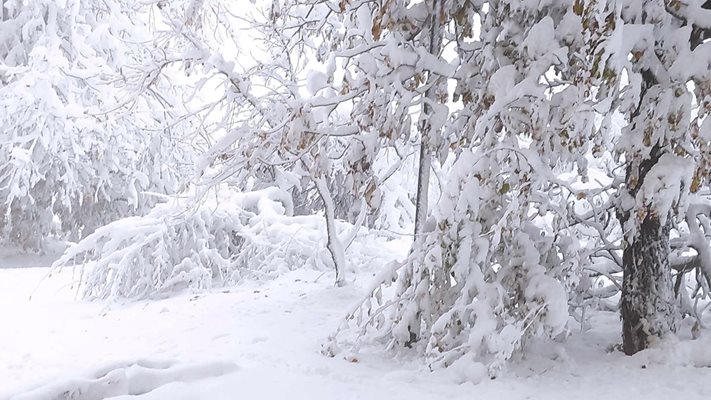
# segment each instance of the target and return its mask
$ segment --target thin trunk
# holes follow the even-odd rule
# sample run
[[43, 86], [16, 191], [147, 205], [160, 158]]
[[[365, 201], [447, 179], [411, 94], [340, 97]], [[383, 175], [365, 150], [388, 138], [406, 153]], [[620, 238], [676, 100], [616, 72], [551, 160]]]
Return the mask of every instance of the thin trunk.
[[364, 223], [368, 211], [368, 207], [366, 202], [362, 200], [360, 210], [357, 218], [354, 224], [350, 230], [346, 234], [342, 241], [344, 250], [348, 249], [354, 241], [357, 235]]
[[[669, 243], [670, 223], [671, 218], [666, 218], [664, 224], [654, 209], [646, 209], [642, 221], [634, 221], [641, 216], [635, 210], [624, 210], [619, 217], [624, 226], [637, 226], [634, 230], [625, 232], [623, 256], [623, 281], [621, 301], [621, 315], [623, 323], [623, 349], [626, 354], [630, 355], [647, 348], [654, 341], [676, 331], [677, 317], [669, 259], [670, 247]], [[636, 160], [634, 155], [629, 155], [626, 173], [626, 187], [627, 195], [634, 199], [642, 186], [648, 173], [657, 163], [665, 150], [658, 143], [652, 147], [650, 154], [641, 160]], [[645, 114], [641, 112], [648, 89], [658, 83], [651, 71], [645, 70], [642, 75], [644, 81], [640, 98], [640, 104], [632, 116], [633, 129], [640, 129], [646, 122], [640, 120]]]
[[418, 179], [416, 205], [415, 216], [415, 237], [416, 239], [421, 232], [424, 225], [424, 219], [427, 215], [428, 205], [428, 200], [427, 195], [429, 186], [429, 182], [431, 167], [431, 162], [432, 152], [429, 148], [426, 137], [423, 131], [420, 147], [418, 173]]
[[327, 249], [329, 250], [334, 266], [336, 276], [335, 281], [336, 286], [343, 286], [345, 283], [344, 275], [346, 265], [344, 248], [342, 243], [338, 236], [338, 233], [335, 224], [335, 211], [334, 203], [326, 182], [323, 177], [317, 177], [315, 181], [318, 192], [324, 204], [324, 207], [327, 231]]
[[[429, 120], [432, 110], [429, 102], [436, 102], [436, 85], [432, 84], [439, 78], [430, 71], [428, 75], [427, 83], [431, 85], [425, 93], [427, 101], [423, 101], [420, 125], [420, 145], [415, 217], [415, 238], [421, 233], [428, 213], [428, 193], [431, 170], [432, 157], [431, 138], [431, 124]], [[430, 24], [428, 50], [430, 54], [438, 55], [441, 50], [443, 32], [442, 31], [441, 13], [442, 9], [441, 0], [432, 0], [432, 7], [430, 15]]]
[[[415, 238], [411, 251], [415, 251], [419, 243], [418, 238], [423, 233], [424, 224], [428, 214], [428, 193], [431, 170], [433, 150], [431, 146], [432, 125], [430, 119], [433, 110], [429, 102], [435, 103], [437, 86], [435, 82], [440, 78], [431, 71], [428, 71], [427, 82], [429, 86], [425, 93], [425, 99], [422, 103], [422, 107], [419, 125], [420, 137], [420, 144], [417, 191], [415, 215], [415, 226], [414, 233]], [[433, 55], [438, 56], [441, 50], [443, 35], [442, 19], [443, 15], [442, 0], [431, 0], [430, 18], [429, 23], [428, 52]], [[418, 316], [408, 328], [409, 334], [409, 340], [405, 343], [405, 347], [411, 347], [419, 338], [421, 320]]]

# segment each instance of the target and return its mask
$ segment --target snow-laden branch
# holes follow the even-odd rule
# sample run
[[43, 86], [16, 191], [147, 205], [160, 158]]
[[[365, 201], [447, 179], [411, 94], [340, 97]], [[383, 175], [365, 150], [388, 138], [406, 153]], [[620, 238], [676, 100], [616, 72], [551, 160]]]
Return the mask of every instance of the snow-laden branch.
[[312, 263], [321, 256], [318, 250], [323, 237], [318, 217], [294, 217], [291, 196], [286, 192], [273, 188], [240, 194], [223, 186], [212, 190], [198, 206], [189, 198], [180, 198], [157, 206], [144, 217], [135, 217], [119, 220], [98, 229], [92, 234], [67, 250], [63, 256], [53, 264], [53, 268], [80, 265], [82, 269], [80, 288], [84, 298], [139, 298], [167, 293], [185, 288], [202, 289], [236, 282], [245, 277], [267, 277], [295, 267]]

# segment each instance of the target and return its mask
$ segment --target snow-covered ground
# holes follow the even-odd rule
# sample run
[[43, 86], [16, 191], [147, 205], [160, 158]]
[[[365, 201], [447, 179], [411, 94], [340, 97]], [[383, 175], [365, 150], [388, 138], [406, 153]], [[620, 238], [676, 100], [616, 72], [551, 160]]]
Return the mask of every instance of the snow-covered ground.
[[333, 275], [311, 270], [295, 270], [269, 282], [247, 282], [237, 287], [200, 294], [186, 294], [167, 299], [120, 304], [77, 302], [71, 289], [71, 269], [39, 283], [49, 270], [38, 265], [48, 260], [27, 258], [0, 259], [5, 266], [20, 267], [20, 259], [33, 268], [0, 268], [0, 399], [101, 399], [113, 396], [123, 399], [422, 399], [609, 399], [711, 399], [711, 339], [708, 333], [697, 340], [666, 343], [630, 358], [607, 350], [619, 340], [619, 317], [613, 313], [595, 313], [594, 330], [574, 334], [566, 343], [534, 347], [527, 357], [502, 377], [478, 384], [460, 383], [466, 371], [449, 370], [432, 372], [415, 359], [394, 358], [365, 349], [360, 354], [327, 358], [320, 353], [322, 343], [337, 326], [346, 309], [359, 299], [373, 271], [361, 273], [355, 285], [333, 288]]

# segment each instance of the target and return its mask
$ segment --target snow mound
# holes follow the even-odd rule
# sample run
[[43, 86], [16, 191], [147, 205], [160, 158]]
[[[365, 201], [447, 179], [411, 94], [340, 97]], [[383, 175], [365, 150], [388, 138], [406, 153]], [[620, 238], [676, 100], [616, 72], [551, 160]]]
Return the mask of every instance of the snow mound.
[[8, 400], [100, 400], [114, 398], [118, 396], [137, 396], [149, 393], [172, 383], [182, 383], [202, 380], [207, 378], [223, 376], [237, 370], [237, 366], [227, 362], [218, 362], [188, 365], [179, 365], [167, 362], [155, 361], [148, 360], [109, 366], [97, 370], [92, 374], [85, 377], [61, 379], [22, 393], [10, 396]]
[[630, 362], [647, 366], [656, 365], [697, 368], [711, 368], [711, 337], [707, 334], [696, 340], [681, 340], [676, 337], [670, 337], [653, 344], [653, 346], [638, 353], [633, 356]]

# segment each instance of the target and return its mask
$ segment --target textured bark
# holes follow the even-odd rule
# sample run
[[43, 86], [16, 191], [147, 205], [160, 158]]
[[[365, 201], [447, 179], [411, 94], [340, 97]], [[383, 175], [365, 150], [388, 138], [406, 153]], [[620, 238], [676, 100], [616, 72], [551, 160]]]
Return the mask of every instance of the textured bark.
[[[631, 355], [647, 348], [654, 341], [676, 331], [677, 323], [677, 313], [674, 301], [674, 292], [669, 261], [669, 236], [671, 217], [665, 219], [664, 224], [651, 205], [638, 204], [631, 210], [624, 210], [619, 215], [624, 227], [637, 226], [632, 232], [627, 231], [624, 238], [625, 246], [622, 256], [623, 271], [622, 294], [620, 309], [622, 320], [622, 347], [626, 355]], [[649, 172], [657, 163], [666, 150], [658, 143], [652, 146], [648, 155], [644, 156], [629, 154], [625, 180], [627, 195], [635, 199]], [[647, 124], [642, 108], [649, 89], [659, 83], [651, 70], [642, 70], [643, 81], [640, 96], [640, 102], [631, 119], [633, 131], [646, 129]], [[635, 220], [643, 217], [641, 221]]]
[[[677, 319], [670, 263], [668, 259], [670, 251], [669, 240], [670, 224], [671, 218], [666, 218], [664, 224], [655, 210], [646, 205], [636, 204], [638, 208], [623, 211], [620, 216], [623, 226], [627, 227], [636, 225], [636, 230], [625, 232], [625, 245], [623, 253], [623, 283], [621, 301], [621, 315], [623, 323], [623, 349], [626, 354], [631, 355], [647, 348], [655, 340], [676, 331]], [[628, 196], [635, 198], [650, 171], [657, 163], [666, 149], [655, 143], [648, 155], [640, 160], [638, 155], [628, 155], [629, 163], [626, 172], [626, 188]], [[633, 131], [643, 129], [646, 125], [641, 108], [648, 90], [658, 83], [651, 71], [645, 69], [642, 73], [643, 82], [639, 105], [632, 116]], [[638, 211], [644, 211], [642, 221], [635, 221], [639, 216]]]
[[[648, 347], [655, 338], [660, 338], [676, 331], [678, 322], [678, 313], [675, 301], [670, 263], [668, 259], [670, 250], [669, 244], [670, 218], [666, 218], [664, 225], [653, 209], [639, 210], [646, 205], [637, 204], [637, 209], [623, 211], [620, 216], [624, 226], [629, 227], [639, 215], [635, 212], [643, 211], [644, 216], [637, 226], [634, 234], [626, 233], [623, 260], [624, 277], [621, 304], [621, 314], [623, 322], [623, 349], [626, 354], [633, 354]], [[629, 196], [635, 198], [647, 175], [665, 151], [671, 151], [670, 145], [657, 143], [651, 149], [650, 154], [641, 159], [639, 154], [627, 154], [628, 166], [626, 173], [626, 189]], [[642, 137], [642, 131], [650, 126], [649, 121], [644, 121], [646, 113], [642, 109], [649, 88], [659, 84], [652, 70], [646, 69], [641, 71], [643, 79], [640, 96], [640, 103], [632, 115], [631, 121], [634, 133]], [[711, 28], [693, 24], [689, 45], [693, 50], [711, 36]], [[707, 10], [711, 9], [711, 0], [706, 0], [701, 7]], [[674, 15], [673, 8], [666, 9]]]
[[676, 313], [672, 285], [671, 269], [668, 258], [670, 249], [669, 244], [669, 224], [662, 224], [658, 216], [651, 215], [644, 219], [631, 243], [627, 243], [623, 255], [624, 272], [621, 309], [623, 324], [623, 349], [626, 354], [630, 355], [646, 348], [656, 339], [676, 331]]

